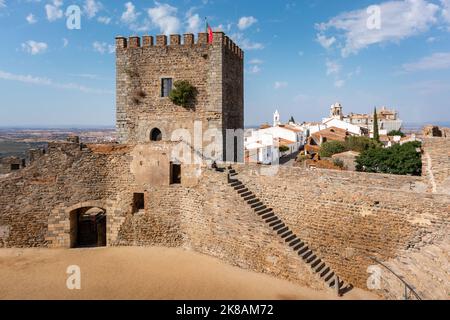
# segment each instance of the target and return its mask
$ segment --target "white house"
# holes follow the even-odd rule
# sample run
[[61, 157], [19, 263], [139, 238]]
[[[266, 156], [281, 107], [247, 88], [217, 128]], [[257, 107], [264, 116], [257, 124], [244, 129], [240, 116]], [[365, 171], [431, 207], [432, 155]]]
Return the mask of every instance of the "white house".
[[334, 127], [342, 129], [348, 131], [350, 134], [360, 136], [364, 134], [364, 129], [361, 127], [344, 121], [337, 118], [325, 118], [322, 123], [328, 128], [333, 127]]
[[[278, 125], [270, 127], [265, 127], [258, 129], [248, 130], [244, 141], [246, 156], [246, 161], [268, 164], [273, 163], [278, 157], [292, 154], [299, 151], [305, 142], [305, 137], [301, 128], [294, 124], [282, 125], [280, 121], [280, 116], [277, 110], [274, 114], [274, 124]], [[289, 150], [280, 154], [279, 149], [282, 146], [287, 147]]]

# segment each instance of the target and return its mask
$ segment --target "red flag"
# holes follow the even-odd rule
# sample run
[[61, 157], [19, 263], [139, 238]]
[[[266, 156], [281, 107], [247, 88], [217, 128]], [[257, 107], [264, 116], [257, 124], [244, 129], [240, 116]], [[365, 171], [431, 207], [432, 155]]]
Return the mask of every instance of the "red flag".
[[211, 27], [210, 27], [208, 23], [206, 23], [206, 27], [208, 35], [208, 43], [211, 44], [213, 43], [213, 31]]

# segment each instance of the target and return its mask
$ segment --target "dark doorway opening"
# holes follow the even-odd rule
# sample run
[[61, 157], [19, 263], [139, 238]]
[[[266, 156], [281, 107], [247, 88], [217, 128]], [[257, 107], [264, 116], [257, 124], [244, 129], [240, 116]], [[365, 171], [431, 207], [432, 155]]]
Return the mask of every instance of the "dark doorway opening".
[[133, 213], [136, 213], [140, 211], [145, 209], [145, 204], [144, 193], [134, 193], [133, 196]]
[[70, 226], [71, 248], [101, 247], [107, 246], [106, 235], [106, 211], [100, 208], [81, 208], [72, 212], [70, 216]]
[[155, 128], [151, 130], [150, 136], [150, 140], [153, 141], [161, 141], [162, 139], [162, 132], [157, 128]]
[[178, 164], [171, 163], [170, 182], [172, 184], [181, 184], [181, 166], [182, 165]]
[[20, 170], [20, 164], [11, 164], [11, 171], [15, 171]]

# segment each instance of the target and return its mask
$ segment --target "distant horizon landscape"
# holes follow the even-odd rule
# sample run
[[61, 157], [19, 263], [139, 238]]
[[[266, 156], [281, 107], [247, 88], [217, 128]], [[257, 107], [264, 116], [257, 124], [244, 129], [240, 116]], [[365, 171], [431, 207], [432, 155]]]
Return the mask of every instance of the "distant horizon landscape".
[[[14, 125], [4, 126], [0, 125], [0, 130], [72, 130], [86, 130], [99, 129], [108, 130], [115, 129], [115, 125], [94, 125], [74, 124], [69, 125]], [[404, 122], [402, 127], [406, 129], [410, 129], [428, 125], [434, 125], [439, 126], [450, 127], [450, 120], [448, 121], [442, 121], [436, 122], [432, 121], [416, 122]], [[257, 128], [263, 123], [257, 124], [245, 125], [245, 129]]]

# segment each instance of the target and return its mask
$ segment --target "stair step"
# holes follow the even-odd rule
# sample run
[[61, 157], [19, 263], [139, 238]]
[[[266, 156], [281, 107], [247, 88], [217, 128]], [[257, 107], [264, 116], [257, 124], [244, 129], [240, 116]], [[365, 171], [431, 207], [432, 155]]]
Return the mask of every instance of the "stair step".
[[280, 235], [284, 233], [290, 229], [287, 227], [283, 227], [285, 228], [283, 228], [278, 231], [279, 236]]
[[294, 251], [297, 251], [305, 246], [305, 245], [302, 241], [301, 243], [297, 245], [294, 247]]
[[312, 255], [313, 255], [313, 254], [312, 250], [309, 250], [307, 251], [300, 256], [305, 260]]
[[286, 226], [284, 225], [286, 224], [282, 223], [280, 224], [279, 224], [273, 227], [274, 230], [276, 231]]
[[250, 195], [249, 195], [245, 197], [244, 198], [245, 201], [248, 201], [256, 198], [256, 195], [252, 194]]
[[253, 193], [249, 191], [245, 192], [240, 194], [242, 198], [243, 197], [244, 198], [249, 196], [252, 195], [253, 195]]
[[301, 240], [297, 238], [298, 239], [296, 239], [289, 243], [290, 246], [293, 247], [300, 243], [301, 241]]
[[306, 257], [306, 261], [309, 265], [310, 264], [317, 259], [317, 256], [314, 254], [312, 254], [312, 255], [307, 258]]
[[272, 217], [276, 215], [272, 212], [271, 212], [269, 213], [268, 213], [262, 216], [262, 217], [264, 220]]
[[323, 278], [328, 275], [328, 273], [332, 270], [328, 267], [327, 267], [321, 272], [320, 277]]
[[311, 268], [313, 268], [313, 269], [319, 265], [322, 261], [319, 257], [315, 257], [317, 258], [315, 259], [314, 260], [310, 262]]
[[253, 199], [246, 202], [251, 205], [261, 202], [261, 200], [257, 198]]
[[260, 210], [261, 211], [267, 209], [267, 206], [266, 205], [262, 205], [262, 206], [254, 208], [253, 208], [257, 214]]
[[262, 216], [270, 212], [272, 212], [272, 209], [268, 208], [266, 209], [265, 209], [256, 213], [261, 216]]
[[325, 283], [327, 283], [327, 284], [330, 288], [334, 288], [335, 281], [334, 277]]
[[253, 204], [251, 204], [251, 208], [253, 209], [258, 208], [264, 205], [260, 200], [259, 202], [257, 202]]
[[285, 242], [289, 243], [290, 242], [295, 239], [297, 239], [297, 236], [296, 235], [292, 235], [290, 236], [287, 238], [286, 238]]
[[232, 182], [230, 185], [233, 187], [237, 187], [236, 186], [242, 185], [242, 182], [238, 181], [234, 181], [236, 182]]
[[292, 235], [293, 235], [293, 232], [290, 230], [286, 232], [282, 234], [281, 233], [281, 238], [283, 238], [283, 239]]
[[274, 227], [283, 223], [282, 222], [281, 220], [277, 220], [277, 221], [270, 223], [269, 227], [270, 225], [270, 227]]
[[243, 194], [241, 193], [249, 192], [248, 188], [246, 188], [238, 190], [238, 194]]
[[324, 277], [324, 280], [327, 282], [334, 277], [335, 273], [333, 271], [331, 272], [327, 275]]
[[239, 174], [237, 173], [230, 173], [230, 176], [237, 176]]
[[309, 249], [309, 247], [307, 246], [305, 246], [297, 252], [299, 253], [297, 254], [301, 255], [308, 251]]
[[237, 172], [233, 169], [229, 170], [229, 173], [235, 173]]
[[265, 222], [269, 224], [275, 221], [280, 221], [278, 217], [277, 216], [273, 216], [275, 217], [272, 217], [266, 220]]
[[319, 273], [322, 269], [323, 271], [323, 269], [326, 265], [323, 261], [322, 263], [318, 263], [320, 264], [313, 270], [317, 273]]
[[234, 189], [237, 190], [245, 189], [245, 187], [242, 183], [241, 185], [235, 186]]

